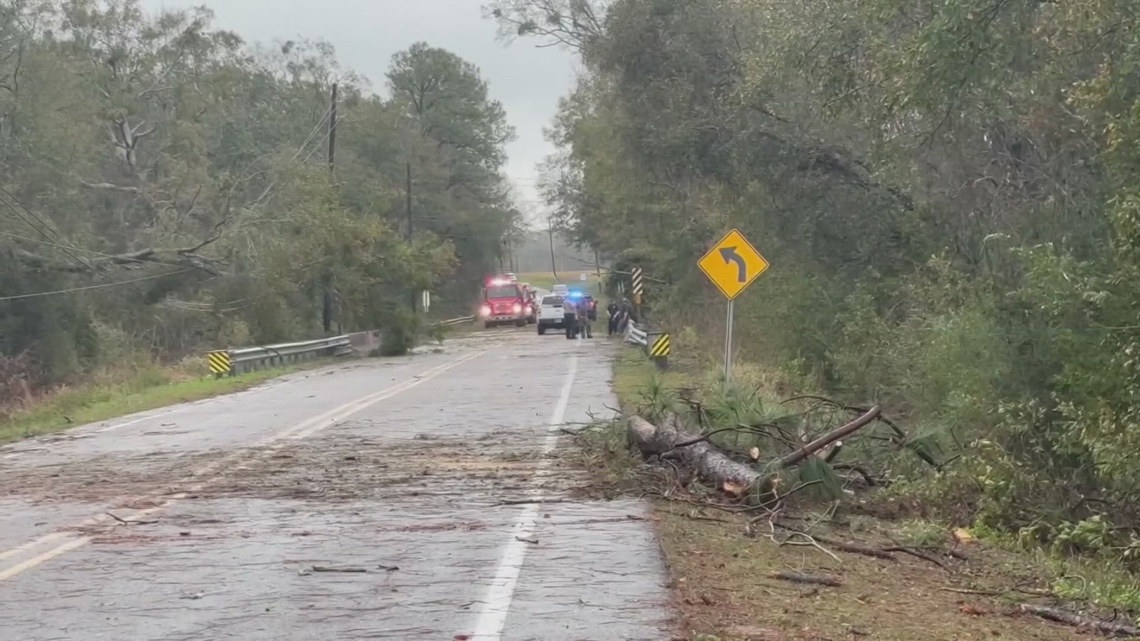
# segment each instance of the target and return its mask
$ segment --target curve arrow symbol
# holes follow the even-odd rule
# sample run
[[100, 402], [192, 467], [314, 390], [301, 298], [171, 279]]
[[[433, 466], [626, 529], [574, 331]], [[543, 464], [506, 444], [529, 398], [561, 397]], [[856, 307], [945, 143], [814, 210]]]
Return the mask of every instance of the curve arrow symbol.
[[747, 266], [743, 257], [738, 254], [736, 245], [719, 249], [719, 253], [726, 264], [731, 263], [735, 263], [738, 274], [738, 282], [743, 283], [747, 282]]

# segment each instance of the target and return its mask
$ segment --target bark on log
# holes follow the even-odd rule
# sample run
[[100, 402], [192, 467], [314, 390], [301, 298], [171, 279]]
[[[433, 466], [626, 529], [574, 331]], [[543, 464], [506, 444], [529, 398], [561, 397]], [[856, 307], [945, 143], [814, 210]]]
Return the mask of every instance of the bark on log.
[[[677, 415], [668, 415], [659, 427], [637, 416], [630, 417], [627, 435], [631, 446], [635, 447], [646, 457], [670, 454], [678, 458], [683, 465], [697, 473], [702, 480], [733, 496], [770, 493], [776, 487], [777, 475], [760, 473], [751, 466], [733, 460], [708, 442], [707, 438], [687, 432]], [[873, 422], [880, 415], [880, 408], [875, 406], [853, 421], [818, 438], [778, 460], [778, 468], [793, 467], [820, 450]]]
[[1045, 619], [1083, 629], [1091, 629], [1108, 636], [1127, 637], [1133, 637], [1140, 636], [1140, 628], [1126, 623], [1118, 623], [1091, 618], [1056, 608], [1030, 604], [1020, 604], [1020, 610]]
[[[701, 479], [730, 494], [740, 496], [756, 491], [766, 492], [772, 489], [775, 477], [758, 472], [748, 465], [732, 460], [705, 440], [701, 440], [699, 436], [686, 432], [679, 425], [679, 420], [674, 416], [669, 417], [658, 427], [639, 417], [635, 416], [630, 418], [628, 434], [631, 442], [644, 456], [659, 456], [669, 453], [676, 456], [684, 466], [696, 472]], [[683, 443], [692, 443], [683, 447], [676, 446]]]

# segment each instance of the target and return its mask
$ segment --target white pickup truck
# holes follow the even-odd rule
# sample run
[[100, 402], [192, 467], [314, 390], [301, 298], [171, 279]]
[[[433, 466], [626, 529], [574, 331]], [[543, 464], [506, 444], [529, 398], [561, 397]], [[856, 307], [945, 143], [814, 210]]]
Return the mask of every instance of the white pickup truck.
[[544, 335], [548, 329], [553, 328], [561, 330], [565, 330], [563, 306], [564, 297], [556, 294], [547, 294], [542, 297], [539, 306], [539, 310], [537, 322], [537, 331], [538, 335]]

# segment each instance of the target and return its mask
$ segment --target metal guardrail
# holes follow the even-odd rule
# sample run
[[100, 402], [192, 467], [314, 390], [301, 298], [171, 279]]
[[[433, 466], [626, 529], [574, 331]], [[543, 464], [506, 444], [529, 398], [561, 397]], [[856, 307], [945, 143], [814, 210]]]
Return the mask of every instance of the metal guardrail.
[[[248, 372], [295, 363], [321, 356], [342, 356], [356, 352], [367, 353], [379, 344], [380, 332], [359, 332], [314, 340], [207, 352], [207, 359], [210, 372], [216, 376], [231, 376]], [[434, 326], [453, 326], [474, 322], [474, 315], [436, 322]]]
[[278, 344], [209, 352], [207, 358], [211, 372], [217, 376], [234, 375], [299, 362], [320, 356], [339, 356], [353, 353], [349, 334], [308, 341]]
[[638, 327], [634, 320], [629, 320], [627, 324], [625, 336], [625, 342], [644, 347], [648, 347], [648, 334], [646, 330]]
[[668, 369], [668, 357], [671, 351], [671, 341], [669, 333], [652, 331], [648, 326], [640, 326], [632, 319], [627, 322], [624, 338], [625, 342], [640, 347], [661, 370]]

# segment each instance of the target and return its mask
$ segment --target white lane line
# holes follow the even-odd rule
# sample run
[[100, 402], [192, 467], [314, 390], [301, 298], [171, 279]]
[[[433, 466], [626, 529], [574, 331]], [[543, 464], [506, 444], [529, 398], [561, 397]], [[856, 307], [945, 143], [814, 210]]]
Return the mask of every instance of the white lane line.
[[[537, 526], [541, 506], [538, 502], [543, 492], [541, 484], [537, 483], [529, 492], [530, 498], [537, 502], [528, 505], [517, 517], [511, 531], [511, 536], [500, 558], [495, 576], [479, 606], [478, 617], [470, 639], [474, 641], [497, 641], [501, 639], [511, 604], [530, 543], [526, 542], [532, 535]], [[559, 426], [563, 423], [576, 374], [578, 355], [574, 354], [570, 359], [570, 363], [560, 395], [548, 423], [548, 432], [542, 444], [542, 453], [535, 480], [539, 480], [549, 473], [549, 455], [554, 450], [560, 435]]]
[[[293, 440], [307, 437], [334, 425], [367, 408], [430, 380], [466, 362], [485, 354], [487, 350], [481, 350], [422, 372], [411, 379], [356, 400], [312, 418], [260, 442], [259, 446], [274, 444], [268, 453], [284, 445], [286, 439]], [[240, 451], [237, 456], [227, 456], [190, 474], [191, 479], [215, 473], [202, 481], [186, 488], [183, 492], [168, 496], [159, 504], [136, 511], [126, 520], [131, 521], [160, 511], [215, 482], [225, 474], [218, 469], [240, 457]], [[25, 561], [0, 572], [0, 582], [13, 577], [65, 553], [78, 548], [92, 541], [92, 536], [78, 536]], [[63, 537], [75, 536], [74, 533], [56, 532], [44, 536], [2, 553], [1, 560]], [[104, 513], [89, 519], [80, 526], [91, 526], [108, 521], [110, 517]], [[162, 495], [159, 492], [130, 500], [138, 500]], [[263, 456], [268, 452], [262, 452], [251, 457]]]
[[131, 420], [106, 426], [92, 431], [95, 433], [104, 433], [116, 430], [156, 418], [171, 413], [171, 411], [167, 411], [156, 414], [150, 414]]

